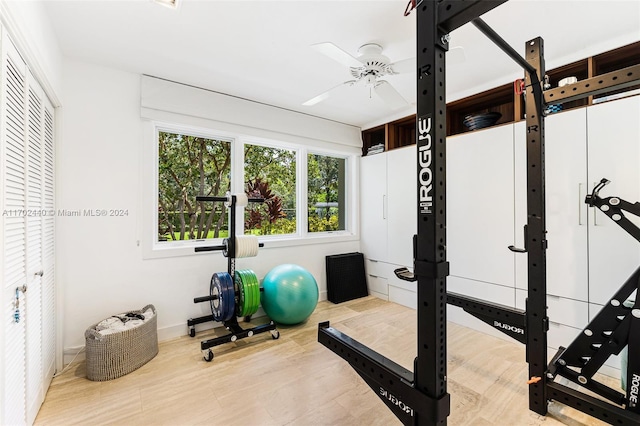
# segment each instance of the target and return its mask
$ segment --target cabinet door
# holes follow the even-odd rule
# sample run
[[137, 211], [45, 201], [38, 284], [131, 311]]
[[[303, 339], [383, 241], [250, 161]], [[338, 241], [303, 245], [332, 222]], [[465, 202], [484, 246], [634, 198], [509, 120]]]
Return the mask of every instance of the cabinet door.
[[361, 157], [360, 170], [360, 212], [361, 250], [367, 258], [385, 261], [387, 254], [387, 230], [386, 209], [387, 205], [386, 192], [387, 188], [386, 153]]
[[392, 150], [387, 153], [387, 210], [388, 214], [387, 227], [387, 259], [389, 263], [413, 268], [413, 236], [417, 231], [417, 151], [415, 145], [404, 148]]
[[[587, 112], [588, 132], [588, 168], [589, 192], [595, 183], [605, 177], [612, 182], [600, 192], [601, 197], [617, 196], [633, 203], [640, 201], [640, 123], [640, 97], [636, 96], [589, 107]], [[640, 243], [632, 237], [599, 210], [590, 207], [588, 216], [590, 221], [589, 236], [589, 302], [604, 305], [640, 264]], [[638, 218], [630, 214], [624, 214], [638, 225]]]
[[468, 133], [447, 139], [447, 248], [451, 275], [485, 282], [514, 287], [514, 255], [506, 248], [514, 242], [514, 178], [513, 125], [507, 125]]
[[[546, 219], [548, 244], [547, 255], [547, 294], [557, 296], [588, 302], [587, 249], [587, 219], [588, 207], [584, 202], [587, 178], [586, 143], [586, 107], [549, 116], [546, 120], [545, 150], [546, 198]], [[589, 321], [585, 314], [584, 325]]]

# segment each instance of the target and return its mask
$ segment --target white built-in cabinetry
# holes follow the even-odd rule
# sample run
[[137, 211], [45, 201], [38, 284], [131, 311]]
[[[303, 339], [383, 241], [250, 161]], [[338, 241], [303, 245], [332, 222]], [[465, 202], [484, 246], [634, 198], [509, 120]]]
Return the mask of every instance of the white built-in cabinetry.
[[[551, 348], [567, 346], [640, 264], [640, 244], [603, 214], [584, 204], [585, 197], [604, 176], [612, 182], [600, 192], [603, 197], [616, 195], [633, 203], [640, 200], [640, 97], [636, 96], [550, 115], [546, 118], [545, 147], [548, 309], [550, 324], [548, 343]], [[447, 138], [447, 256], [450, 263], [448, 290], [524, 310], [527, 285], [527, 255], [510, 252], [508, 246], [524, 247], [523, 227], [527, 220], [526, 201], [526, 134], [524, 121], [462, 134]], [[415, 146], [362, 158], [361, 176], [362, 234], [362, 250], [367, 260], [367, 272], [377, 278], [368, 277], [372, 293], [409, 306], [415, 306], [415, 285], [399, 281], [392, 273], [395, 266], [411, 266], [411, 238], [416, 228], [416, 185]], [[449, 307], [449, 319], [487, 331], [492, 329], [457, 308]], [[377, 181], [380, 186], [373, 191], [367, 183]], [[632, 214], [626, 216], [640, 224]], [[369, 249], [375, 240], [376, 250]]]
[[[636, 96], [595, 106], [588, 109], [587, 119], [588, 137], [588, 175], [589, 191], [603, 176], [612, 182], [601, 191], [601, 197], [617, 196], [633, 203], [640, 201], [640, 97]], [[601, 305], [606, 304], [612, 295], [640, 264], [640, 244], [599, 210], [591, 208], [589, 212], [589, 302]], [[629, 214], [625, 215], [637, 224], [640, 222], [636, 216]]]
[[1, 58], [0, 89], [0, 126], [1, 148], [0, 152], [2, 197], [2, 214], [0, 232], [2, 243], [2, 279], [0, 333], [0, 424], [16, 425], [33, 423], [54, 373], [55, 361], [54, 216], [54, 109], [37, 81], [6, 33], [2, 32], [0, 43]]
[[[415, 145], [379, 154], [363, 157], [361, 163], [361, 249], [365, 256], [365, 267], [370, 293], [382, 298], [409, 306], [415, 307], [415, 284], [398, 279], [393, 272], [395, 268], [404, 267], [413, 268], [413, 236], [416, 232], [417, 214], [415, 206], [416, 190], [415, 184], [417, 174]], [[377, 188], [369, 188], [372, 183], [380, 184]]]

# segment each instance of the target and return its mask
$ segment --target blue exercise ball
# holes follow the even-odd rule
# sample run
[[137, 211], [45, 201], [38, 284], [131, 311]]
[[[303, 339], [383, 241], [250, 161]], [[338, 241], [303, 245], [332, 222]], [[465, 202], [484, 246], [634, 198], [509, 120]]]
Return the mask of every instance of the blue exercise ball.
[[318, 288], [316, 280], [311, 273], [302, 267], [294, 264], [285, 264], [274, 267], [263, 279], [263, 290], [261, 294], [262, 307], [270, 318], [277, 323], [288, 325], [298, 324], [306, 320], [314, 310], [318, 301]]

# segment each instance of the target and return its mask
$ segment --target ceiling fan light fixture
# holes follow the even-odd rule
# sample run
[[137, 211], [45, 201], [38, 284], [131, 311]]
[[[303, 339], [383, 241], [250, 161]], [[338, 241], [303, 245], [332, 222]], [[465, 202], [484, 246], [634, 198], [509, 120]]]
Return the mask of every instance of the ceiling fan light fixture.
[[171, 9], [178, 9], [179, 4], [180, 0], [151, 0], [155, 3]]

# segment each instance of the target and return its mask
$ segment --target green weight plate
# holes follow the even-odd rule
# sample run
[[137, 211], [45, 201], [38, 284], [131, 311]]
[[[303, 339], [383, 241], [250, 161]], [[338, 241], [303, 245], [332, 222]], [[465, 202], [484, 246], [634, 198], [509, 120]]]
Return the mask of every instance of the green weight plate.
[[251, 315], [255, 314], [259, 305], [259, 296], [260, 295], [256, 296], [255, 287], [257, 283], [256, 278], [255, 280], [255, 275], [252, 270], [246, 270], [244, 274], [245, 279], [249, 284], [249, 291], [251, 303], [248, 310], [247, 315]]
[[256, 275], [253, 271], [249, 271], [248, 278], [251, 284], [250, 289], [252, 297], [252, 301], [253, 301], [249, 315], [252, 315], [256, 313], [260, 305], [260, 291], [259, 282]]
[[246, 283], [248, 291], [247, 290], [249, 303], [247, 309], [246, 316], [254, 315], [255, 311], [254, 306], [256, 302], [255, 297], [253, 290], [253, 282], [251, 278], [251, 271], [244, 271], [243, 278]]
[[236, 270], [236, 282], [238, 283], [240, 291], [240, 300], [238, 312], [238, 316], [244, 317], [248, 315], [247, 313], [252, 303], [251, 297], [252, 295], [249, 291], [248, 280], [247, 282], [246, 274], [244, 270]]
[[242, 308], [239, 312], [239, 316], [245, 316], [249, 308], [251, 303], [248, 285], [244, 270], [236, 270], [236, 279], [240, 282], [243, 289], [243, 303], [241, 307]]

